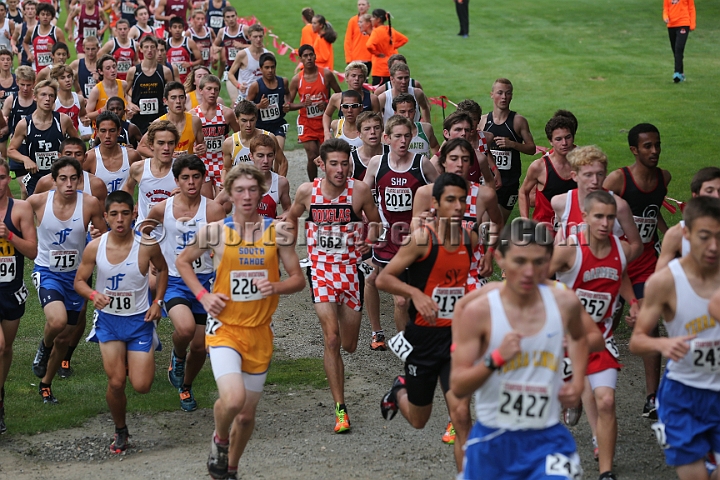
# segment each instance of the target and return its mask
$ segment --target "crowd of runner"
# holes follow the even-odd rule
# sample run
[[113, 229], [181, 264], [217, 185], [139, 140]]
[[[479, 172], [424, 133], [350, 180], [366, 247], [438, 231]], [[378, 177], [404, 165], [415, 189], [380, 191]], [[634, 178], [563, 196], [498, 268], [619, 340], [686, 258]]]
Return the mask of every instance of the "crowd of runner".
[[[715, 459], [720, 450], [720, 168], [709, 166], [695, 172], [681, 223], [670, 227], [661, 215], [672, 174], [659, 166], [661, 132], [649, 122], [631, 126], [627, 140], [633, 161], [612, 173], [601, 147], [575, 145], [579, 120], [568, 110], [558, 110], [544, 125], [550, 150], [538, 149], [526, 118], [511, 109], [513, 84], [503, 77], [490, 84], [492, 108], [485, 113], [474, 99], [463, 100], [435, 135], [429, 100], [399, 50], [409, 39], [393, 28], [390, 13], [359, 0], [345, 36], [344, 87], [333, 67], [332, 45], [338, 35], [326, 19], [306, 7], [296, 73], [280, 77], [275, 55], [265, 48], [266, 28], [244, 18], [225, 0], [71, 1], [64, 30], [57, 26], [59, 3], [10, 0], [0, 8], [0, 338], [0, 433], [6, 432], [5, 385], [12, 360], [12, 348], [30, 292], [24, 282], [25, 257], [35, 262], [31, 277], [46, 320], [31, 370], [39, 379], [39, 402], [56, 404], [53, 378], [73, 376], [72, 355], [85, 335], [87, 303], [95, 306], [89, 341], [98, 342], [108, 381], [106, 398], [116, 430], [110, 450], [118, 454], [131, 446], [126, 419], [126, 381], [139, 393], [148, 393], [155, 377], [156, 323], [167, 316], [174, 327], [168, 377], [184, 411], [197, 410], [192, 384], [209, 357], [220, 397], [214, 405], [215, 426], [207, 468], [213, 479], [236, 479], [239, 460], [251, 436], [273, 350], [272, 317], [282, 296], [308, 288], [324, 337], [324, 365], [334, 405], [335, 433], [351, 430], [341, 349], [391, 350], [405, 364], [380, 401], [381, 416], [390, 421], [399, 411], [414, 428], [423, 428], [430, 417], [438, 379], [447, 406], [448, 424], [441, 441], [453, 445], [459, 478], [581, 478], [580, 458], [569, 430], [585, 413], [591, 429], [599, 479], [614, 479], [613, 462], [618, 431], [615, 403], [620, 354], [612, 332], [622, 320], [633, 329], [630, 352], [644, 356], [646, 401], [639, 409], [681, 479], [717, 478]], [[297, 136], [306, 153], [308, 182], [290, 186], [285, 148], [288, 111], [298, 111]], [[380, 289], [394, 296], [394, 336], [387, 338], [380, 321]], [[371, 339], [358, 338], [364, 310], [371, 324]], [[545, 152], [523, 172], [523, 157]], [[306, 241], [306, 259], [298, 259], [297, 239]], [[22, 198], [12, 198], [10, 182], [17, 182]], [[669, 360], [661, 382], [661, 356]], [[658, 334], [661, 317], [668, 337]], [[70, 62], [70, 41], [78, 55]], [[219, 96], [225, 84], [230, 102]], [[504, 280], [488, 281], [496, 270]]]

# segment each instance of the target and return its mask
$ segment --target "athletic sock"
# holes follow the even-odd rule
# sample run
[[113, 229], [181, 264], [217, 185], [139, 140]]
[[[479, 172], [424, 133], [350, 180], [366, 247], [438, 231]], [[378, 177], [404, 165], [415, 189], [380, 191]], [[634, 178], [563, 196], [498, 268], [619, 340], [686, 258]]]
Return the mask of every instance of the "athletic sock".
[[224, 440], [219, 437], [216, 432], [214, 432], [213, 437], [214, 442], [219, 445], [228, 445], [229, 443], [229, 438]]
[[50, 388], [51, 386], [51, 384], [47, 384], [42, 382], [39, 382], [39, 388], [41, 389], [46, 388]]
[[236, 473], [238, 469], [238, 466], [228, 466], [228, 473]]
[[115, 432], [119, 434], [119, 433], [123, 433], [128, 431], [127, 426], [125, 426], [120, 428], [116, 427], [115, 430]]
[[181, 387], [184, 390], [189, 390], [193, 387], [192, 386], [191, 384], [187, 384], [183, 383]]
[[64, 360], [70, 362], [73, 354], [77, 346], [69, 346], [65, 357]]
[[183, 352], [185, 353], [185, 356], [180, 357], [175, 349], [173, 349], [173, 354], [178, 362], [185, 362], [187, 354], [187, 352]]

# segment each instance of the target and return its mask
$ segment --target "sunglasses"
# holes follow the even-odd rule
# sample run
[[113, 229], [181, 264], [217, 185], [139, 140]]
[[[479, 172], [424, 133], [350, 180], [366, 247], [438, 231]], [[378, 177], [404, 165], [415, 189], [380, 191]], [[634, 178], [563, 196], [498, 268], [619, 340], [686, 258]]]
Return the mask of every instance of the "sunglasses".
[[361, 103], [354, 103], [350, 104], [341, 104], [341, 108], [345, 109], [349, 109], [360, 108], [363, 106]]

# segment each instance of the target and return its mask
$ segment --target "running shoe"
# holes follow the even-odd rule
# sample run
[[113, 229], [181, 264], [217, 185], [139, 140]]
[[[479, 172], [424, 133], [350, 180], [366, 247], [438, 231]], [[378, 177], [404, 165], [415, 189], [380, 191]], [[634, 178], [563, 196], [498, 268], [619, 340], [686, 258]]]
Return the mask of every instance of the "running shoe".
[[211, 450], [207, 462], [208, 474], [214, 479], [225, 479], [227, 476], [229, 443], [221, 444], [216, 443], [215, 438], [215, 433], [213, 433], [213, 437], [211, 441]]
[[685, 77], [684, 74], [677, 72], [675, 72], [673, 76], [673, 80], [675, 83], [679, 83], [685, 81]]
[[376, 351], [386, 351], [387, 347], [386, 348], [386, 343], [384, 333], [378, 332], [372, 334], [371, 345], [371, 350]]
[[7, 428], [5, 422], [5, 415], [4, 406], [0, 408], [0, 434], [4, 434], [7, 430]]
[[36, 355], [33, 362], [32, 367], [33, 372], [37, 377], [42, 379], [45, 375], [47, 370], [47, 365], [52, 349], [53, 348], [46, 348], [42, 339], [37, 350]]
[[109, 448], [110, 448], [111, 453], [119, 454], [127, 450], [130, 446], [129, 440], [130, 436], [127, 427], [123, 427], [122, 429], [116, 429], [114, 436], [114, 439]]
[[656, 396], [654, 393], [647, 396], [645, 404], [644, 404], [642, 416], [649, 419], [657, 420], [656, 400]]
[[405, 383], [405, 377], [402, 375], [396, 377], [390, 389], [383, 397], [380, 404], [382, 417], [388, 420], [392, 420], [398, 411], [398, 406], [396, 394], [399, 389], [404, 387]]
[[454, 445], [456, 437], [456, 432], [452, 423], [453, 422], [449, 422], [443, 435], [442, 438], [443, 443], [450, 445]]
[[50, 385], [47, 387], [39, 387], [39, 393], [42, 398], [44, 404], [57, 404], [58, 400], [53, 396]]
[[192, 388], [187, 388], [183, 386], [178, 389], [179, 394], [180, 398], [180, 403], [181, 409], [187, 412], [191, 412], [197, 409], [198, 406], [193, 394]]
[[173, 349], [171, 356], [171, 360], [170, 365], [168, 369], [168, 378], [170, 382], [174, 387], [178, 389], [182, 386], [184, 379], [184, 375], [185, 361], [177, 358]]
[[336, 423], [334, 429], [335, 433], [344, 433], [350, 430], [349, 416], [346, 409], [340, 409], [340, 405], [336, 403], [336, 408], [335, 412], [336, 418]]
[[59, 377], [65, 379], [73, 375], [73, 370], [71, 366], [70, 365], [70, 361], [66, 360], [62, 360], [61, 367], [59, 368], [57, 373]]
[[611, 471], [607, 471], [599, 475], [599, 480], [616, 480], [619, 478]]
[[577, 407], [563, 408], [562, 413], [563, 422], [568, 426], [576, 426], [581, 418], [583, 411], [582, 402]]
[[231, 472], [233, 473], [229, 473], [223, 478], [226, 480], [236, 480], [238, 479], [237, 474], [237, 472]]

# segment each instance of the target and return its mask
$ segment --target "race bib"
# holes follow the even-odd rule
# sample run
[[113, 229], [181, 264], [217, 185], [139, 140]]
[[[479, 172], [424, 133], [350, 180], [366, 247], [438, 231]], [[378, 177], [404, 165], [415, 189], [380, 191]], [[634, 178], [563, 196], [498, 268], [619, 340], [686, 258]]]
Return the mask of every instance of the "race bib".
[[539, 429], [545, 427], [549, 418], [550, 386], [546, 385], [503, 381], [501, 384], [497, 415], [499, 425], [509, 427], [520, 427], [530, 429]]
[[404, 338], [404, 333], [405, 332], [401, 331], [389, 340], [388, 345], [393, 353], [400, 358], [401, 361], [405, 362], [410, 354], [413, 350], [413, 346]]
[[174, 63], [177, 65], [178, 69], [178, 73], [183, 75], [187, 73], [187, 69], [182, 63], [178, 62]]
[[713, 340], [695, 339], [690, 342], [690, 348], [693, 360], [693, 368], [699, 372], [713, 374], [720, 371], [720, 340]]
[[439, 311], [437, 315], [438, 319], [452, 320], [455, 305], [463, 296], [466, 290], [462, 287], [445, 288], [437, 287], [432, 291], [432, 298], [439, 307]]
[[135, 312], [135, 292], [131, 291], [121, 291], [105, 290], [104, 294], [108, 297], [110, 301], [106, 307], [102, 311], [106, 313], [118, 315], [128, 315]]
[[14, 293], [14, 296], [19, 306], [25, 303], [29, 295], [28, 289], [27, 288], [24, 282], [23, 283], [23, 284], [19, 290]]
[[210, 17], [210, 27], [213, 28], [221, 28], [223, 25], [223, 17], [221, 16], [216, 15]]
[[96, 83], [94, 78], [91, 74], [90, 76], [89, 74], [87, 82], [84, 87], [85, 95], [86, 98], [89, 97], [90, 93], [95, 85]]
[[123, 2], [121, 7], [121, 11], [123, 14], [130, 15], [134, 15], [136, 8], [132, 6], [127, 3]]
[[159, 103], [157, 98], [153, 98], [149, 99], [140, 99], [139, 103], [140, 115], [151, 115], [158, 114], [159, 110]]
[[275, 120], [280, 118], [281, 114], [279, 105], [276, 103], [271, 103], [269, 107], [265, 109], [259, 109], [261, 121], [270, 121]]
[[408, 188], [397, 188], [387, 187], [384, 192], [384, 198], [386, 210], [390, 212], [404, 212], [412, 210], [412, 190]]
[[224, 324], [220, 321], [209, 314], [208, 313], [207, 317], [205, 333], [209, 336], [215, 336], [218, 329]]
[[221, 136], [216, 137], [205, 137], [206, 148], [208, 153], [214, 153], [222, 151], [222, 145], [225, 138]]
[[0, 258], [0, 283], [6, 283], [10, 282], [15, 279], [16, 275], [16, 256], [4, 256]]
[[132, 61], [130, 60], [121, 60], [117, 62], [117, 69], [118, 73], [127, 73], [131, 67], [132, 65]]
[[[202, 273], [202, 271], [206, 269], [207, 266], [205, 260], [205, 256], [204, 254], [192, 262], [192, 267], [195, 273]], [[176, 251], [176, 260], [178, 255], [183, 251], [181, 249], [180, 251]]]
[[78, 260], [79, 254], [78, 250], [51, 250], [49, 255], [50, 263], [49, 269], [54, 272], [64, 272], [77, 270], [78, 266]]
[[325, 110], [321, 108], [321, 105], [314, 105], [314, 104], [306, 107], [306, 114], [307, 118], [314, 118], [322, 116]]
[[603, 292], [596, 292], [580, 289], [576, 289], [575, 292], [586, 311], [588, 313], [595, 323], [598, 323], [607, 317], [612, 298], [611, 294]]
[[253, 280], [258, 279], [266, 279], [268, 276], [267, 270], [238, 270], [230, 272], [231, 300], [238, 302], [245, 302], [261, 300], [263, 297]]
[[569, 357], [564, 357], [563, 360], [563, 381], [566, 381], [571, 378], [573, 374], [572, 367], [572, 363]]
[[634, 216], [633, 218], [635, 222], [639, 232], [641, 239], [642, 243], [649, 243], [653, 240], [656, 229], [657, 223], [657, 218], [640, 217]]
[[558, 476], [562, 476], [569, 479], [578, 480], [582, 479], [583, 473], [578, 454], [573, 454], [570, 458], [560, 453], [546, 455], [546, 475], [551, 477]]
[[512, 152], [504, 150], [490, 150], [495, 160], [496, 166], [499, 170], [511, 170], [511, 164]]
[[610, 337], [605, 339], [605, 344], [606, 348], [614, 358], [618, 359], [619, 357], [619, 351], [617, 345], [615, 341], [614, 336], [610, 336]]
[[238, 50], [235, 48], [228, 48], [228, 60], [231, 62], [235, 60]]
[[49, 52], [45, 52], [41, 53], [37, 53], [37, 62], [38, 66], [43, 67], [47, 66], [52, 65], [53, 61], [52, 58], [52, 54]]
[[50, 170], [54, 161], [58, 158], [58, 154], [57, 150], [52, 152], [36, 152], [35, 156], [37, 166], [39, 170]]
[[347, 234], [340, 232], [329, 230], [324, 230], [320, 229], [317, 234], [317, 244], [320, 249], [329, 254], [348, 254], [348, 249]]
[[303, 135], [304, 133], [304, 127], [303, 125], [299, 123], [299, 116], [298, 118], [297, 129], [299, 137]]
[[83, 30], [83, 38], [93, 37], [97, 37], [97, 28], [84, 27]]
[[208, 48], [201, 50], [201, 56], [202, 60], [206, 61], [209, 60], [210, 56], [210, 49]]

